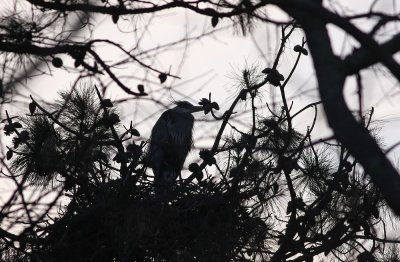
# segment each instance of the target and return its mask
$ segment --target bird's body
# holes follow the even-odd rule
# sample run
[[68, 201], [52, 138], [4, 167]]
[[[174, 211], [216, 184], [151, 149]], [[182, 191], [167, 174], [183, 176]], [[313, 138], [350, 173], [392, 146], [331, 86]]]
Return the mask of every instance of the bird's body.
[[177, 178], [179, 176], [186, 158], [192, 146], [192, 134], [194, 122], [194, 118], [191, 113], [202, 110], [202, 107], [198, 107], [184, 101], [185, 102], [178, 102], [177, 106], [164, 112], [153, 127], [150, 140], [149, 155], [150, 165], [153, 170], [155, 185], [159, 187], [169, 187]]

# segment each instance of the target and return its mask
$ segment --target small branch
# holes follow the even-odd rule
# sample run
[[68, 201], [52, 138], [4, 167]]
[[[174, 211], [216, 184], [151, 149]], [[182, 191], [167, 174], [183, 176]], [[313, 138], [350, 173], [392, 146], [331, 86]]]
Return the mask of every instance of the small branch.
[[109, 67], [100, 57], [96, 52], [90, 49], [88, 51], [102, 67], [108, 74], [115, 83], [120, 87], [128, 94], [130, 94], [136, 96], [142, 96], [146, 94], [144, 93], [136, 92], [132, 91], [121, 82], [114, 74]]

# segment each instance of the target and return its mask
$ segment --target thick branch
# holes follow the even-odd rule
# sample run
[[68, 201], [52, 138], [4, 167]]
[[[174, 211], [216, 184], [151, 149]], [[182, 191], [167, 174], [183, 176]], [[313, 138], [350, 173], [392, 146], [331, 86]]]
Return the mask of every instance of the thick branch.
[[331, 23], [337, 26], [356, 39], [364, 48], [368, 50], [371, 57], [374, 57], [375, 60], [383, 63], [396, 78], [400, 81], [400, 65], [396, 62], [392, 56], [392, 53], [382, 48], [372, 37], [355, 26], [347, 19], [329, 11], [316, 1], [312, 0], [270, 0], [270, 3], [275, 4], [297, 19], [311, 17], [318, 18], [314, 21], [323, 21], [324, 24]]
[[215, 5], [215, 10], [210, 8], [198, 8], [198, 2], [172, 1], [161, 5], [153, 4], [146, 6], [133, 8], [117, 6], [96, 5], [85, 3], [68, 3], [68, 4], [55, 1], [33, 0], [26, 0], [33, 5], [47, 9], [61, 11], [59, 12], [73, 11], [80, 11], [92, 13], [115, 15], [144, 14], [153, 13], [173, 8], [186, 8], [202, 15], [224, 17], [230, 17], [245, 13], [251, 13], [259, 8], [269, 4], [269, 1], [261, 1], [248, 9], [236, 8], [236, 5], [228, 6], [226, 12], [217, 11], [218, 5]]
[[[378, 62], [379, 61], [375, 55], [371, 54], [370, 50], [362, 47], [353, 52], [353, 53], [347, 56], [344, 60], [347, 75], [351, 75]], [[392, 39], [382, 44], [381, 43], [381, 48], [392, 54], [394, 54], [400, 50], [400, 33], [395, 35]]]
[[20, 54], [27, 54], [41, 56], [45, 56], [64, 53], [68, 53], [72, 51], [72, 52], [76, 50], [78, 45], [67, 45], [69, 44], [55, 46], [53, 47], [43, 47], [31, 44], [23, 44], [15, 43], [1, 42], [0, 45], [0, 52], [6, 52]]
[[309, 16], [305, 16], [301, 13], [297, 13], [297, 19], [302, 23], [307, 37], [315, 68], [319, 86], [319, 90], [321, 98], [330, 127], [333, 129], [336, 139], [341, 142], [364, 168], [366, 172], [370, 175], [374, 183], [380, 190], [389, 205], [397, 215], [400, 215], [400, 204], [398, 200], [400, 193], [400, 177], [397, 171], [386, 157], [368, 131], [362, 124], [357, 122], [347, 106], [343, 95], [343, 91], [346, 75], [345, 68], [342, 61], [334, 55], [330, 44], [331, 40], [329, 38], [325, 23], [318, 18], [314, 19]]

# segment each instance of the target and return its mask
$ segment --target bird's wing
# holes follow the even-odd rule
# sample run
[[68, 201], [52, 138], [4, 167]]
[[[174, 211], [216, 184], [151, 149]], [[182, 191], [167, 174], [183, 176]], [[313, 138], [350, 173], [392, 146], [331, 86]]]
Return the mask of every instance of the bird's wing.
[[161, 116], [153, 127], [150, 140], [149, 155], [152, 169], [156, 176], [159, 171], [163, 161], [164, 157], [164, 151], [163, 149], [164, 145], [168, 143], [169, 139], [169, 131], [168, 122], [169, 114], [166, 110]]
[[179, 174], [181, 170], [192, 143], [192, 130], [194, 119], [190, 114], [183, 118], [181, 114], [177, 115], [173, 110], [168, 110], [161, 115], [161, 116], [153, 127], [150, 141], [149, 156], [154, 175], [156, 180], [161, 179], [167, 181], [174, 181]]

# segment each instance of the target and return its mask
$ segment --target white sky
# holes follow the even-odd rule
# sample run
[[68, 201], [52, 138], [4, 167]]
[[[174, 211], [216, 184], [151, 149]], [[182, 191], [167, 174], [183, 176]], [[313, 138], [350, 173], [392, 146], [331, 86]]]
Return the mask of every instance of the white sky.
[[[188, 47], [185, 53], [183, 44], [146, 61], [153, 61], [154, 66], [158, 69], [177, 73], [182, 79], [173, 81], [170, 77], [164, 85], [160, 85], [155, 73], [150, 79], [155, 82], [146, 86], [147, 90], [171, 86], [182, 85], [178, 90], [184, 94], [191, 94], [203, 86], [202, 90], [190, 96], [193, 103], [212, 92], [214, 98], [222, 107], [221, 113], [232, 99], [235, 93], [232, 78], [233, 73], [243, 69], [245, 65], [258, 64], [262, 69], [272, 64], [275, 55], [277, 43], [276, 30], [261, 24], [257, 24], [252, 34], [245, 37], [228, 29], [203, 38]], [[362, 72], [365, 87], [364, 108], [375, 107], [375, 119], [380, 120], [379, 125], [382, 129], [381, 134], [386, 145], [390, 146], [400, 140], [397, 130], [400, 126], [398, 94], [398, 84], [389, 77], [375, 74], [372, 70]], [[210, 19], [181, 9], [164, 12], [153, 20], [141, 45], [142, 49], [147, 49], [183, 38], [187, 34], [194, 36], [211, 29]], [[287, 89], [290, 99], [290, 94], [294, 95], [294, 108], [300, 108], [310, 102], [314, 102], [318, 99], [312, 65], [309, 57], [303, 57], [295, 74]], [[64, 70], [52, 68], [52, 76], [45, 76], [37, 77], [28, 84], [33, 92], [43, 97], [48, 101], [52, 101], [58, 91], [68, 88], [77, 76], [71, 73], [66, 74]], [[109, 16], [97, 17], [94, 24], [94, 38], [110, 39], [128, 48], [136, 44], [133, 34], [119, 32]], [[139, 113], [136, 118], [139, 124], [137, 127], [146, 138], [156, 118], [150, 119], [144, 122], [140, 121], [159, 109], [143, 101], [143, 106], [138, 107]], [[302, 34], [299, 30], [288, 44], [288, 48], [281, 60], [279, 70], [286, 76], [295, 60], [295, 54], [292, 50], [294, 45], [301, 43]], [[330, 27], [331, 34], [334, 47], [338, 54], [344, 54], [348, 52], [350, 44], [355, 44], [352, 40], [344, 36], [340, 30]], [[140, 81], [128, 78], [134, 76], [143, 76], [143, 71], [134, 66], [114, 70], [127, 86], [134, 88]], [[368, 8], [366, 1], [330, 1], [331, 7], [340, 12], [344, 9], [349, 12]], [[330, 135], [321, 110], [315, 134], [318, 137], [326, 137]], [[349, 80], [346, 89], [347, 103], [356, 110], [354, 81]], [[115, 48], [101, 48], [101, 53], [110, 61], [117, 61], [122, 55], [114, 50]], [[312, 121], [308, 118], [312, 115], [312, 111], [296, 121], [299, 129], [304, 130]], [[132, 102], [123, 106], [122, 112], [128, 122], [133, 118]], [[114, 99], [126, 96], [114, 83], [109, 92], [109, 96]], [[118, 28], [124, 31], [132, 30], [132, 22], [127, 19], [119, 21]], [[180, 96], [173, 92], [165, 92], [162, 97], [163, 101], [181, 100]], [[209, 132], [210, 126], [217, 128], [219, 123], [208, 123], [206, 129], [197, 128], [196, 135], [201, 137], [203, 132]], [[392, 1], [381, 1], [380, 9], [387, 10], [393, 8]], [[136, 24], [139, 30], [148, 25], [145, 18], [139, 17]], [[225, 18], [217, 25], [217, 29], [228, 26], [232, 23]], [[73, 67], [73, 60], [63, 56], [64, 64], [69, 67]], [[205, 76], [195, 81], [187, 81], [205, 73]], [[276, 17], [280, 16], [279, 10], [271, 9], [271, 13], [276, 12]], [[366, 29], [371, 26], [366, 23], [359, 23]], [[179, 72], [177, 71], [184, 56], [184, 62]], [[397, 160], [396, 154], [391, 155], [392, 159]], [[306, 89], [313, 91], [305, 94]], [[273, 92], [267, 88], [268, 93]], [[348, 8], [339, 8], [344, 6]]]
[[[262, 24], [256, 24], [254, 31], [245, 37], [231, 29], [222, 29], [231, 25], [229, 19], [222, 19], [216, 29], [221, 30], [195, 41], [186, 48], [184, 43], [143, 60], [160, 70], [169, 71], [180, 76], [179, 80], [170, 78], [162, 85], [158, 83], [157, 74], [150, 73], [149, 82], [145, 85], [146, 91], [162, 88], [167, 90], [155, 98], [168, 102], [182, 99], [182, 95], [172, 91], [168, 91], [167, 87], [179, 87], [178, 91], [185, 95], [190, 95], [191, 101], [196, 102], [212, 93], [213, 99], [221, 105], [221, 113], [232, 101], [236, 91], [232, 75], [237, 73], [247, 65], [257, 65], [262, 69], [271, 65], [274, 59], [279, 41], [280, 33], [276, 28]], [[135, 29], [138, 33], [148, 26], [140, 45], [140, 50], [146, 50], [161, 46], [166, 43], [184, 38], [186, 36], [193, 37], [212, 29], [210, 19], [182, 9], [164, 11], [148, 23], [147, 16], [135, 16], [133, 21], [123, 16], [116, 25], [112, 23], [110, 16], [98, 16], [92, 22], [94, 30], [93, 38], [107, 39], [117, 42], [128, 49], [136, 45], [135, 33], [127, 33]], [[375, 106], [375, 117], [381, 130], [380, 134], [387, 148], [399, 141], [400, 116], [399, 89], [398, 83], [392, 79], [388, 73], [376, 73], [370, 69], [362, 72], [364, 87], [364, 110]], [[51, 75], [38, 76], [27, 82], [29, 89], [25, 94], [31, 94], [35, 97], [40, 96], [49, 102], [53, 101], [58, 91], [68, 89], [74, 81], [77, 75], [73, 71], [73, 60], [67, 56], [61, 56], [66, 67], [72, 70], [70, 74], [61, 69], [51, 68]], [[302, 58], [296, 71], [286, 90], [290, 101], [293, 100], [293, 112], [312, 102], [319, 101], [310, 56]], [[162, 109], [143, 99], [143, 101], [124, 103], [120, 109], [127, 123], [133, 119], [144, 139], [148, 138], [151, 129]], [[138, 78], [143, 78], [146, 74], [139, 66], [131, 64], [114, 70], [126, 86], [133, 88], [142, 83]], [[352, 46], [359, 46], [355, 41], [346, 36], [337, 28], [329, 26], [335, 53], [344, 55], [350, 51]], [[296, 53], [292, 51], [293, 46], [301, 43], [302, 34], [298, 29], [290, 41], [277, 69], [286, 76], [295, 60]], [[359, 0], [355, 1], [341, 1], [326, 2], [338, 13], [344, 12], [349, 13], [368, 9], [370, 1]], [[216, 133], [219, 123], [211, 121], [206, 123], [198, 122], [194, 137], [201, 138], [211, 136]], [[320, 108], [318, 120], [314, 134], [315, 138], [323, 138], [332, 135]], [[356, 92], [353, 79], [348, 79], [346, 87], [346, 97], [349, 105], [353, 110], [357, 108]], [[109, 63], [118, 61], [123, 55], [114, 48], [103, 46], [100, 53]], [[295, 121], [295, 126], [301, 131], [311, 124], [313, 112], [309, 110]], [[113, 100], [127, 96], [116, 84], [111, 84], [108, 94]], [[378, 1], [376, 9], [385, 11], [396, 9], [395, 1]], [[275, 19], [286, 19], [277, 8], [272, 8], [268, 11]], [[271, 101], [271, 96], [278, 93], [270, 87], [264, 87], [266, 101]], [[400, 151], [398, 147], [389, 155], [395, 164]], [[207, 146], [209, 140], [195, 139], [196, 146]], [[361, 21], [357, 24], [366, 30], [372, 25]], [[210, 119], [209, 117], [198, 114], [197, 119]], [[388, 32], [398, 32], [397, 28], [387, 28]], [[110, 82], [109, 78], [104, 76], [103, 81]], [[14, 0], [6, 0], [8, 4]], [[382, 34], [382, 39], [387, 37]], [[147, 117], [153, 115], [152, 119]]]
[[[270, 66], [274, 59], [279, 38], [279, 31], [265, 25], [257, 24], [252, 34], [245, 37], [231, 29], [223, 30], [194, 42], [188, 48], [185, 53], [183, 45], [146, 60], [146, 62], [152, 61], [157, 69], [178, 73], [180, 80], [173, 80], [169, 78], [165, 84], [159, 85], [156, 73], [149, 77], [153, 82], [146, 85], [146, 90], [179, 85], [179, 91], [191, 97], [193, 103], [207, 96], [210, 91], [221, 107], [221, 113], [231, 103], [235, 94], [234, 82], [231, 76], [248, 65], [258, 64], [261, 69]], [[376, 123], [381, 129], [381, 136], [386, 145], [390, 146], [400, 141], [400, 120], [399, 85], [387, 74], [377, 74], [370, 70], [365, 70], [362, 74], [365, 87], [364, 108], [375, 107], [375, 118], [380, 122]], [[211, 30], [210, 19], [181, 9], [164, 12], [153, 20], [141, 44], [141, 49], [148, 49], [183, 38], [187, 35], [194, 36]], [[319, 101], [310, 57], [302, 57], [299, 66], [287, 88], [288, 96], [294, 103], [294, 111], [312, 102]], [[54, 100], [58, 91], [68, 89], [75, 79], [76, 73], [67, 73], [61, 69], [52, 69], [52, 76], [45, 75], [36, 77], [27, 83], [33, 96], [40, 96], [50, 102]], [[133, 34], [120, 32], [109, 16], [101, 16], [94, 21], [94, 38], [109, 39], [127, 47], [133, 47], [136, 42]], [[147, 139], [151, 128], [161, 113], [160, 109], [144, 100], [138, 108], [136, 118], [137, 127], [145, 140]], [[301, 43], [302, 32], [298, 30], [290, 41], [278, 67], [279, 71], [286, 76], [295, 60], [296, 54], [292, 50], [293, 46]], [[209, 140], [198, 139], [215, 135], [220, 124], [214, 121], [206, 123], [198, 122], [195, 131], [195, 142], [197, 146], [207, 146]], [[334, 27], [330, 27], [331, 38], [337, 54], [345, 54], [354, 42]], [[143, 71], [135, 66], [115, 70], [125, 85], [133, 88], [142, 81], [130, 77], [143, 77]], [[365, 9], [369, 6], [365, 0], [343, 1], [330, 1], [332, 7], [341, 12], [340, 6], [348, 6], [347, 11]], [[331, 134], [324, 118], [322, 110], [319, 110], [319, 117], [314, 134], [316, 139], [327, 137]], [[350, 107], [357, 109], [354, 81], [349, 79], [346, 89], [346, 97]], [[311, 123], [313, 114], [311, 110], [295, 121], [296, 127], [303, 131]], [[134, 101], [123, 105], [121, 111], [127, 124], [134, 117]], [[101, 53], [109, 62], [118, 60], [122, 56], [113, 48], [103, 47]], [[108, 94], [113, 100], [127, 96], [113, 83]], [[165, 101], [179, 100], [183, 97], [175, 93], [166, 91], [159, 98]], [[130, 21], [125, 21], [121, 18], [118, 24], [119, 29], [127, 31], [132, 29]], [[382, 10], [391, 10], [395, 1], [380, 1]], [[397, 165], [400, 149], [396, 148], [390, 156], [392, 161]], [[224, 19], [217, 25], [217, 29], [229, 26], [231, 21]], [[73, 60], [63, 55], [65, 67], [73, 67]], [[274, 88], [264, 87], [266, 94], [265, 98], [269, 101]], [[138, 31], [147, 25], [145, 18], [139, 18]], [[270, 10], [278, 18], [281, 13], [276, 9]], [[211, 119], [198, 113], [197, 119]], [[362, 28], [368, 29], [371, 24], [361, 23]], [[155, 116], [145, 121], [141, 120], [156, 112]], [[191, 158], [197, 158], [197, 153], [192, 151]], [[188, 81], [203, 74], [203, 76], [194, 81]], [[179, 67], [184, 56], [184, 63], [179, 71]], [[110, 80], [104, 77], [105, 82]]]

